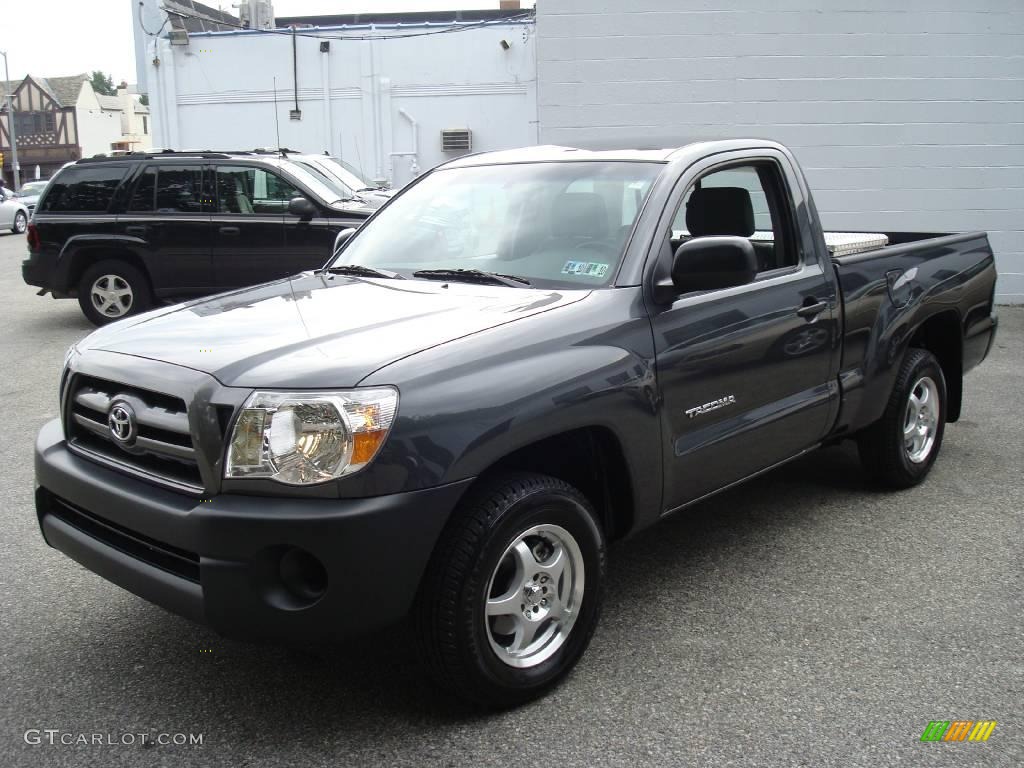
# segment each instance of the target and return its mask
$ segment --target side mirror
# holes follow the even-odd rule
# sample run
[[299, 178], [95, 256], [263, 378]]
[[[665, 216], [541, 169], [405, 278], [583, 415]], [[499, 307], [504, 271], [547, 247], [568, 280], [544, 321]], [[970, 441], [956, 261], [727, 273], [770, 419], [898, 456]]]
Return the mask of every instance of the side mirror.
[[308, 199], [302, 196], [293, 198], [289, 201], [288, 208], [288, 212], [299, 217], [303, 220], [312, 218], [317, 215], [318, 211], [317, 207]]
[[695, 238], [680, 245], [674, 254], [671, 273], [671, 283], [677, 293], [720, 289], [744, 285], [754, 281], [758, 271], [757, 258], [752, 244], [747, 238], [733, 236], [708, 236]]
[[332, 256], [337, 254], [350, 237], [356, 232], [355, 228], [345, 228], [338, 232], [335, 239], [332, 251]]

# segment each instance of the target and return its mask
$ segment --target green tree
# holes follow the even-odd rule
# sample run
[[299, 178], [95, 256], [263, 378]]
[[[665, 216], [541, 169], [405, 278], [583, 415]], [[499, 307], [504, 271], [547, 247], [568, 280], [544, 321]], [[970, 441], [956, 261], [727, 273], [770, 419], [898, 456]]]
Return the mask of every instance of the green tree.
[[149, 104], [148, 94], [141, 94], [139, 97], [139, 102], [141, 105], [148, 106]]
[[90, 78], [91, 86], [96, 93], [106, 95], [116, 95], [116, 90], [111, 76], [102, 72], [97, 70], [92, 72]]

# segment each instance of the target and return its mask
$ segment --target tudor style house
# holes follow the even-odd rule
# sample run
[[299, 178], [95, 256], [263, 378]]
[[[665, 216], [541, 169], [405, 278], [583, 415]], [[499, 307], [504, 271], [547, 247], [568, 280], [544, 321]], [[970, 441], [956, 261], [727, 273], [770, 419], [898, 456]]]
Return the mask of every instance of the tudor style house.
[[43, 78], [30, 75], [19, 81], [0, 82], [0, 151], [3, 155], [2, 176], [9, 186], [13, 184], [13, 173], [8, 110], [6, 95], [11, 92], [21, 180], [25, 181], [36, 177], [49, 178], [65, 163], [84, 157], [116, 150], [148, 149], [151, 145], [148, 107], [139, 103], [132, 89], [122, 82], [115, 96], [97, 95], [91, 86], [89, 76], [84, 74], [67, 77]]

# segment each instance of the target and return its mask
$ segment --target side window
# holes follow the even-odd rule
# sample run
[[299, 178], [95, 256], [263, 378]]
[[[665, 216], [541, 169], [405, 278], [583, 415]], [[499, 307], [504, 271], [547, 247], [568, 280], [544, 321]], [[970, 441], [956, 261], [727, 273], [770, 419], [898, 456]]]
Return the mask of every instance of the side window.
[[70, 213], [102, 213], [107, 211], [114, 193], [127, 170], [127, 165], [91, 167], [87, 166], [71, 167], [61, 172], [50, 184], [48, 190], [38, 206], [39, 212]]
[[734, 166], [705, 174], [687, 193], [674, 219], [671, 234], [673, 247], [686, 240], [701, 236], [726, 235], [747, 237], [753, 245], [758, 259], [759, 273], [795, 266], [798, 262], [798, 254], [792, 232], [790, 204], [778, 167], [773, 161]]
[[147, 167], [137, 181], [127, 209], [130, 212], [150, 212], [155, 210], [156, 174], [156, 169], [152, 167]]
[[173, 213], [177, 212], [194, 213], [202, 212], [204, 208], [203, 170], [201, 166], [170, 166], [159, 168], [157, 173], [156, 194], [156, 211], [160, 213]]
[[303, 194], [291, 184], [275, 174], [260, 168], [241, 166], [218, 166], [216, 170], [217, 182], [217, 211], [224, 213], [247, 214], [283, 214], [287, 209], [289, 200]]

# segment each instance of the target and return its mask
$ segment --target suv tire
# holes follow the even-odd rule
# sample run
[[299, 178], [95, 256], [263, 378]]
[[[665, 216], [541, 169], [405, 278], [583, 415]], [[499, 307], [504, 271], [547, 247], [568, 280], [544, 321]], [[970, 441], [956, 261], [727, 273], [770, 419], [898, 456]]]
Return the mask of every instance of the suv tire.
[[926, 350], [911, 347], [904, 358], [883, 416], [858, 436], [858, 448], [862, 465], [870, 476], [881, 485], [895, 489], [909, 488], [922, 482], [934, 463], [941, 447], [946, 419], [946, 385], [942, 369], [935, 357]]
[[515, 473], [482, 480], [459, 505], [437, 545], [422, 583], [415, 614], [421, 654], [426, 667], [438, 683], [460, 696], [489, 707], [505, 708], [536, 698], [566, 675], [584, 653], [596, 626], [601, 609], [606, 566], [605, 539], [590, 502], [579, 491], [561, 480], [539, 474]]
[[15, 215], [11, 231], [15, 234], [24, 234], [27, 228], [27, 217], [26, 213], [22, 211], [18, 211]]
[[96, 263], [86, 269], [80, 279], [78, 287], [78, 301], [85, 316], [95, 325], [101, 326], [149, 309], [153, 304], [149, 283], [144, 274], [133, 265], [122, 260], [108, 259]]

